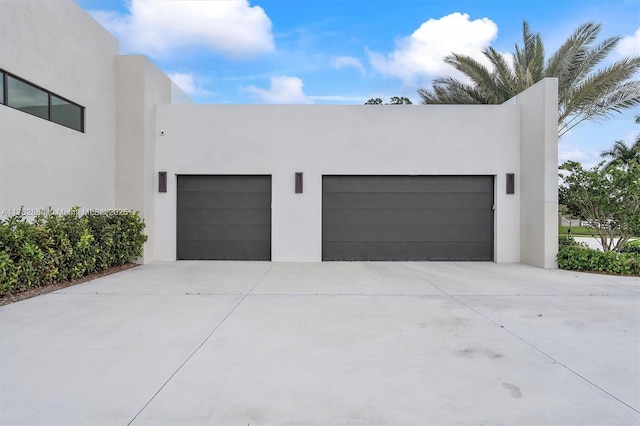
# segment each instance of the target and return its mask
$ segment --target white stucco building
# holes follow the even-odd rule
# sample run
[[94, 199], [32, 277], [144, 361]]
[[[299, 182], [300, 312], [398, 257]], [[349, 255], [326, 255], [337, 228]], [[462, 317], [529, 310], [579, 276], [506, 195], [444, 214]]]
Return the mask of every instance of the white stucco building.
[[277, 261], [364, 260], [478, 260], [525, 263], [546, 268], [556, 267], [557, 237], [557, 80], [547, 78], [504, 105], [444, 106], [194, 105], [147, 57], [118, 55], [118, 41], [72, 1], [9, 0], [2, 3], [0, 30], [0, 211], [43, 208], [66, 209], [78, 205], [87, 209], [132, 209], [140, 211], [146, 222], [148, 237], [143, 262], [183, 259], [257, 259]]

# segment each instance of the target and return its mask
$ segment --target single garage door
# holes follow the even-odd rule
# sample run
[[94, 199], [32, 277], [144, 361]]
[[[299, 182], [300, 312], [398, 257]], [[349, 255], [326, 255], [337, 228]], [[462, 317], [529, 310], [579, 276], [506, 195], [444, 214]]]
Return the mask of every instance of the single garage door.
[[177, 182], [177, 258], [181, 260], [190, 259], [225, 260], [271, 260], [271, 176], [205, 175], [179, 175]]
[[493, 260], [493, 210], [494, 189], [493, 176], [323, 176], [323, 197], [322, 254], [323, 260], [477, 260], [488, 261]]

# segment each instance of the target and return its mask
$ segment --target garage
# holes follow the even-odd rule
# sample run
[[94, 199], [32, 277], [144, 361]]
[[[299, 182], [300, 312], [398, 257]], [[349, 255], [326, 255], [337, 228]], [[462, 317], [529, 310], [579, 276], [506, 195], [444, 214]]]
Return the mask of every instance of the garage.
[[177, 260], [271, 260], [271, 176], [265, 175], [178, 175], [177, 180]]
[[434, 260], [493, 261], [494, 245], [494, 176], [346, 176], [323, 176], [322, 183], [323, 200], [322, 211], [322, 259], [326, 261], [393, 260]]

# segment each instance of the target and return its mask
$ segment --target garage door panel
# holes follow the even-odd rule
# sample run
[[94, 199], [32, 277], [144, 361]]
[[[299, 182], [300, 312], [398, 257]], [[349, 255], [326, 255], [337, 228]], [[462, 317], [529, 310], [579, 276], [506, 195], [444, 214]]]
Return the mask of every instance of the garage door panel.
[[323, 223], [329, 225], [378, 225], [387, 224], [410, 225], [420, 225], [424, 224], [450, 226], [476, 221], [478, 219], [486, 221], [491, 220], [492, 216], [492, 211], [486, 208], [480, 209], [476, 208], [462, 209], [431, 209], [427, 208], [417, 209], [389, 209], [385, 208], [379, 209], [364, 209], [345, 211], [338, 209], [327, 208], [324, 211]]
[[322, 231], [323, 251], [323, 260], [493, 260], [493, 176], [323, 176], [323, 227]]
[[330, 261], [396, 261], [400, 259], [410, 261], [491, 261], [493, 256], [484, 254], [492, 252], [494, 246], [489, 242], [346, 242], [334, 243], [328, 242], [323, 245], [323, 260]]
[[248, 209], [233, 208], [217, 209], [195, 208], [180, 209], [180, 214], [186, 223], [195, 224], [252, 224], [256, 225], [261, 224], [270, 225], [270, 209], [260, 209], [256, 208]]
[[260, 192], [271, 193], [271, 184], [270, 180], [265, 180], [265, 176], [259, 175], [254, 176], [248, 175], [244, 175], [240, 176], [236, 175], [181, 175], [178, 181], [178, 190], [180, 193], [205, 191], [206, 192], [230, 192], [234, 193], [241, 192]]
[[437, 242], [454, 241], [458, 242], [473, 241], [491, 241], [492, 237], [490, 230], [475, 230], [474, 226], [462, 225], [458, 225], [454, 227], [446, 227], [435, 225], [430, 226], [384, 225], [365, 226], [359, 225], [337, 225], [326, 229], [323, 233], [323, 240], [329, 242], [346, 241], [360, 241], [364, 242], [375, 241], [432, 241]]
[[177, 259], [243, 260], [269, 260], [271, 256], [271, 176], [209, 175], [198, 176], [192, 175], [182, 175], [178, 177], [177, 210]]
[[489, 193], [475, 193], [467, 192], [447, 193], [441, 192], [417, 193], [395, 192], [358, 193], [353, 192], [349, 193], [328, 193], [323, 195], [323, 206], [327, 208], [366, 209], [372, 209], [389, 208], [389, 206], [396, 206], [401, 209], [414, 208], [427, 208], [432, 209], [478, 207], [491, 207], [492, 203], [492, 198]]
[[429, 176], [429, 180], [420, 179], [425, 176], [349, 176], [349, 180], [345, 181], [342, 176], [324, 176], [323, 185], [323, 193], [337, 193], [352, 192], [358, 193], [365, 192], [416, 192], [420, 193], [429, 192], [493, 192], [493, 180], [488, 176], [484, 176], [489, 179], [477, 179], [485, 177], [473, 176]]
[[182, 255], [181, 259], [200, 260], [262, 260], [267, 261], [271, 259], [270, 252], [270, 242], [243, 241], [224, 241], [220, 242], [212, 241], [178, 241], [178, 250]]
[[236, 241], [264, 241], [269, 240], [271, 232], [271, 225], [249, 225], [245, 224], [237, 225], [206, 225], [198, 224], [196, 225], [179, 225], [179, 231], [181, 236], [181, 240], [195, 240]]
[[257, 192], [241, 192], [237, 193], [227, 192], [205, 191], [193, 191], [189, 192], [179, 193], [178, 200], [178, 205], [182, 208], [235, 208], [238, 206], [245, 208], [262, 208], [266, 205], [270, 205], [271, 197], [271, 193]]

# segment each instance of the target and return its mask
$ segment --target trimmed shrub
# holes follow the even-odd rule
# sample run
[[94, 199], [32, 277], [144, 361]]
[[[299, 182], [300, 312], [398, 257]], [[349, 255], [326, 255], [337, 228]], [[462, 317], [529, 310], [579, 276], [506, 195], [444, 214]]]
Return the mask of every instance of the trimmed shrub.
[[577, 246], [579, 245], [572, 236], [566, 235], [560, 235], [559, 238], [559, 246]]
[[627, 243], [622, 251], [622, 252], [627, 253], [634, 253], [640, 255], [640, 240], [636, 240], [638, 241], [632, 241]]
[[50, 255], [57, 270], [55, 277], [55, 282], [61, 282], [79, 278], [94, 271], [95, 259], [95, 253], [98, 248], [93, 244], [94, 239], [89, 230], [86, 217], [78, 215], [79, 207], [74, 207], [67, 213], [63, 215], [54, 214], [51, 209], [35, 218], [34, 225], [40, 227], [46, 231], [48, 239], [46, 247], [50, 249]]
[[47, 231], [38, 225], [27, 222], [21, 214], [7, 218], [7, 221], [0, 221], [0, 279], [0, 294], [14, 290], [21, 291], [55, 281], [56, 270], [49, 249]]
[[123, 212], [116, 211], [99, 214], [86, 215], [88, 226], [96, 242], [96, 246], [99, 250], [96, 254], [96, 270], [102, 270], [108, 267], [118, 265], [122, 265], [131, 261], [142, 255], [143, 244], [147, 241], [147, 236], [143, 232], [145, 224], [137, 212], [123, 214]]
[[61, 215], [56, 214], [50, 209], [36, 216], [33, 222], [28, 222], [21, 213], [10, 217], [5, 221], [0, 220], [0, 296], [52, 283], [68, 281], [115, 266], [134, 261], [142, 254], [143, 245], [147, 238], [143, 232], [144, 222], [137, 212], [116, 211], [79, 215], [79, 207], [74, 207], [68, 213]]
[[579, 246], [560, 246], [557, 257], [559, 269], [593, 272], [600, 272], [618, 275], [640, 275], [640, 256], [636, 254], [632, 253], [603, 252]]

